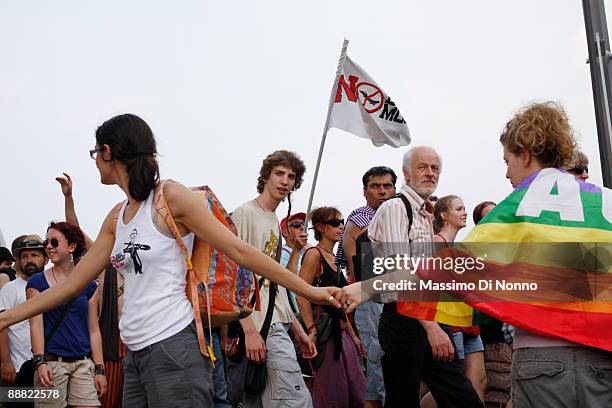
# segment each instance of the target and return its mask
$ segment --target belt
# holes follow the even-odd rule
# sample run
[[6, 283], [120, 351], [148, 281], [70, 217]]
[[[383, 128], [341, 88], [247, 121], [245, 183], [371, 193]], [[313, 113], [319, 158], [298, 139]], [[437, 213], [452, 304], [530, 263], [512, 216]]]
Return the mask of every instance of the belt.
[[79, 357], [73, 358], [64, 357], [51, 354], [46, 354], [45, 357], [46, 361], [55, 361], [62, 362], [71, 363], [83, 360], [87, 358], [86, 356]]

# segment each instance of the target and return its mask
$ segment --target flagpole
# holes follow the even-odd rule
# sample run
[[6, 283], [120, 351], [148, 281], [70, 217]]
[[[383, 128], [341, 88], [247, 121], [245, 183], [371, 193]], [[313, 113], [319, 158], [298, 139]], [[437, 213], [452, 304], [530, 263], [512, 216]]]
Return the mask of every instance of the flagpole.
[[349, 40], [344, 39], [337, 70], [330, 96], [328, 110], [321, 141], [316, 165], [307, 208], [305, 223], [307, 227], [310, 218], [310, 214], [320, 167], [323, 152], [330, 120], [338, 85], [339, 77], [340, 77], [346, 56]]

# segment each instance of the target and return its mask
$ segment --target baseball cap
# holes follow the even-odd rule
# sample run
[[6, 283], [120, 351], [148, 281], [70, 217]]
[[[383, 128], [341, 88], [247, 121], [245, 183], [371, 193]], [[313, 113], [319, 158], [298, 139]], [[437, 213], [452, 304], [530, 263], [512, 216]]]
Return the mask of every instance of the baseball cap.
[[21, 250], [26, 249], [39, 249], [45, 252], [42, 238], [39, 235], [33, 234], [27, 235], [17, 244], [15, 256], [19, 256]]
[[15, 259], [8, 248], [4, 247], [0, 247], [0, 261], [9, 261], [13, 262], [16, 260]]
[[[291, 221], [297, 218], [303, 220], [307, 219], [306, 218], [306, 214], [302, 212], [298, 212], [300, 213], [296, 213], [289, 216], [289, 221]], [[281, 230], [285, 229], [287, 222], [287, 217], [286, 217], [282, 219], [280, 224]]]

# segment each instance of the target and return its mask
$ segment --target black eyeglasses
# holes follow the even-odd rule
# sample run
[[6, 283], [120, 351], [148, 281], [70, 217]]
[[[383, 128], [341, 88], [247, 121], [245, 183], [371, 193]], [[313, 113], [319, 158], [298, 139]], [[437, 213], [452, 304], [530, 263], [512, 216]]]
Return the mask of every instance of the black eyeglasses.
[[95, 160], [97, 155], [97, 153], [103, 152], [105, 148], [101, 147], [100, 148], [96, 148], [91, 150], [89, 150], [89, 154], [91, 158]]
[[37, 240], [27, 240], [29, 241], [24, 241], [19, 243], [16, 247], [20, 249], [25, 248], [38, 248], [41, 246], [41, 242]]
[[294, 221], [290, 223], [289, 222], [289, 227], [294, 228], [296, 229], [301, 227], [304, 226], [304, 222], [302, 221]]
[[573, 168], [568, 170], [570, 172], [575, 173], [579, 175], [583, 174], [585, 172], [589, 173], [588, 172], [588, 166], [577, 166]]
[[344, 219], [334, 219], [330, 220], [324, 221], [324, 224], [326, 224], [336, 228], [340, 226], [340, 225], [344, 225], [345, 222]]
[[59, 246], [59, 242], [58, 239], [54, 238], [49, 239], [51, 240], [46, 239], [43, 241], [43, 245], [45, 248], [50, 244], [53, 248], [57, 248]]

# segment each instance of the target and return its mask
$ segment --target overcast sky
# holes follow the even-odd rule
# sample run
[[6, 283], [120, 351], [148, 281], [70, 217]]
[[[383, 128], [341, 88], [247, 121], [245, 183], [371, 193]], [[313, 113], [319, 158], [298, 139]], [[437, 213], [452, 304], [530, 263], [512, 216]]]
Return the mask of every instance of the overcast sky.
[[[9, 244], [15, 236], [28, 233], [44, 234], [49, 221], [63, 219], [63, 198], [54, 177], [66, 171], [73, 175], [76, 206], [84, 231], [95, 236], [107, 211], [125, 196], [117, 186], [101, 186], [97, 170], [87, 151], [95, 146], [94, 131], [103, 121], [119, 113], [132, 112], [148, 121], [158, 140], [162, 177], [175, 179], [187, 185], [210, 185], [229, 211], [256, 195], [256, 177], [263, 158], [273, 150], [286, 149], [298, 152], [309, 167], [302, 187], [294, 196], [294, 210], [306, 209], [330, 91], [343, 38], [350, 39], [348, 55], [371, 75], [397, 103], [411, 131], [413, 145], [429, 144], [439, 150], [444, 162], [437, 195], [456, 194], [464, 198], [469, 213], [482, 200], [501, 201], [510, 191], [498, 138], [505, 123], [520, 106], [533, 101], [556, 100], [565, 106], [582, 148], [591, 160], [591, 182], [602, 184], [582, 7], [579, 0], [517, 0], [509, 2], [478, 0], [415, 1], [244, 1], [6, 1], [0, 2], [0, 90], [0, 124], [2, 188], [0, 228]], [[389, 165], [401, 175], [401, 158], [406, 148], [374, 147], [370, 142], [334, 128], [329, 133], [314, 204], [338, 206], [345, 215], [364, 203], [360, 178], [371, 165]], [[283, 204], [277, 214], [287, 211]]]

